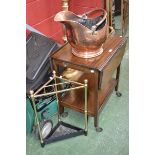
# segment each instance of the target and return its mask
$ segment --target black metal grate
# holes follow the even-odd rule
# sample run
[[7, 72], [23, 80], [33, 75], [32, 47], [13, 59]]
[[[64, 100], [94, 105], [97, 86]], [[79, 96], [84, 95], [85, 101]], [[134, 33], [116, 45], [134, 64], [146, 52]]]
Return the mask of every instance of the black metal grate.
[[65, 123], [61, 121], [53, 128], [53, 129], [50, 134], [45, 140], [44, 138], [44, 143], [46, 144], [61, 140], [63, 140], [69, 138], [76, 137], [74, 136], [84, 135], [86, 134], [84, 130], [85, 129], [82, 129], [78, 127], [76, 127], [72, 125]]

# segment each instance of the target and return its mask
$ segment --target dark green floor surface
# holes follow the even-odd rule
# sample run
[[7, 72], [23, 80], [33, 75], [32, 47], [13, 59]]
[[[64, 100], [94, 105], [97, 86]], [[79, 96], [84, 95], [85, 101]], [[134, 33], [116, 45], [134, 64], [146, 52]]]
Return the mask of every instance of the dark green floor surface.
[[[42, 148], [38, 139], [37, 139], [32, 135], [27, 135], [26, 138], [27, 155], [129, 155], [129, 119], [128, 114], [129, 116], [128, 102], [129, 104], [128, 95], [128, 83], [129, 85], [128, 79], [128, 75], [129, 71], [128, 66], [128, 45], [123, 59], [121, 67], [120, 83], [119, 88], [120, 92], [122, 92], [122, 97], [117, 97], [114, 91], [109, 99], [106, 105], [100, 115], [99, 126], [103, 128], [103, 132], [97, 133], [94, 127], [94, 119], [91, 117], [89, 117], [88, 132], [88, 136], [80, 136], [57, 142], [46, 145]], [[80, 127], [84, 127], [84, 115], [80, 113], [68, 109], [64, 109], [69, 112], [69, 116], [67, 118], [63, 118], [62, 120], [69, 123]]]

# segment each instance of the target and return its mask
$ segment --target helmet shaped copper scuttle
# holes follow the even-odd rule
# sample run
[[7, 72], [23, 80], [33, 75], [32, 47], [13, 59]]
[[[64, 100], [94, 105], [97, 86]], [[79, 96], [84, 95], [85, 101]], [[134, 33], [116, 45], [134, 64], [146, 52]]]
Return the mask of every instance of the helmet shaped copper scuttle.
[[64, 24], [66, 28], [66, 33], [68, 42], [69, 42], [72, 48], [72, 53], [76, 56], [83, 58], [90, 58], [95, 57], [99, 55], [103, 52], [103, 50], [102, 46], [107, 37], [107, 14], [105, 10], [103, 9], [96, 9], [91, 11], [90, 11], [82, 15], [77, 15], [74, 13], [70, 11], [62, 11], [56, 14], [54, 20], [60, 22]]

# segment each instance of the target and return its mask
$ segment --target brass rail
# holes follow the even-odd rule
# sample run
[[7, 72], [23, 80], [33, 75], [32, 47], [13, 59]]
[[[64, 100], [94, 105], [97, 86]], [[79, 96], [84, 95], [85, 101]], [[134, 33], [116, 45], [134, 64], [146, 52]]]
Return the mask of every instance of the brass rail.
[[54, 78], [50, 78], [50, 80], [46, 82], [43, 86], [34, 93], [34, 95], [38, 94], [44, 87], [45, 86], [49, 84]]
[[52, 87], [53, 86], [57, 86], [55, 85], [59, 86], [57, 85], [69, 84], [71, 82], [61, 82], [63, 83], [54, 84], [46, 86], [43, 87], [45, 88]]
[[53, 92], [40, 94], [36, 95], [34, 95], [35, 98], [40, 97], [51, 95], [58, 94], [56, 93], [61, 93], [73, 90], [84, 88], [84, 86], [78, 86], [78, 87], [66, 89], [64, 90], [57, 90]]
[[84, 84], [74, 81], [68, 79], [64, 79], [66, 78], [55, 76], [59, 79], [62, 79], [66, 81], [73, 82], [71, 83], [77, 84], [83, 86], [84, 86]]

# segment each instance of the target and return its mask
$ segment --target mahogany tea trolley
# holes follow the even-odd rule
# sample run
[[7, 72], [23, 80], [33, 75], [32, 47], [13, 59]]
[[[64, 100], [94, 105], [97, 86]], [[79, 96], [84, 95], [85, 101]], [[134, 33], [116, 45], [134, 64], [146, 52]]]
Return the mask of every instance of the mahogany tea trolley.
[[[67, 43], [58, 50], [53, 54], [51, 56], [51, 65], [58, 74], [60, 67], [66, 68], [64, 69], [70, 68], [78, 71], [76, 75], [71, 79], [76, 81], [81, 83], [84, 79], [88, 79], [88, 115], [94, 117], [94, 125], [96, 129], [97, 133], [98, 132], [102, 131], [102, 129], [99, 125], [99, 115], [108, 99], [113, 91], [114, 90], [116, 91], [116, 95], [120, 98], [121, 94], [118, 90], [119, 79], [120, 73], [120, 67], [123, 56], [125, 51], [126, 39], [121, 36], [116, 35], [109, 37], [106, 41], [103, 46], [104, 48], [104, 52], [100, 55], [96, 57], [92, 58], [87, 58], [87, 59], [74, 56], [71, 51], [71, 47], [69, 43]], [[65, 97], [60, 100], [60, 110], [62, 114], [64, 111], [64, 107], [72, 109], [79, 112], [84, 113], [84, 105], [82, 101], [83, 101], [84, 97], [83, 91], [79, 89], [79, 90], [72, 91], [67, 93]], [[114, 77], [115, 73], [116, 71], [116, 76]]]

